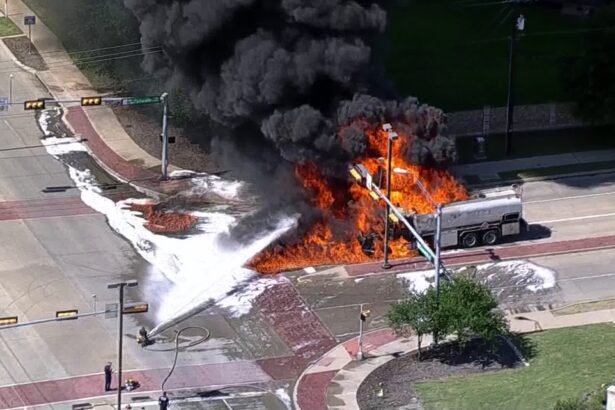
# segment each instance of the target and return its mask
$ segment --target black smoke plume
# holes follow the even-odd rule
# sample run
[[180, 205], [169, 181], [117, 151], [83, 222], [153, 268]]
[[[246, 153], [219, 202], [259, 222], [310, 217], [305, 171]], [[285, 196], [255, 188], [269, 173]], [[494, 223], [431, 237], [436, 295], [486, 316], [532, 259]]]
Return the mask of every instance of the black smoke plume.
[[[364, 153], [367, 146], [364, 125], [352, 124], [359, 117], [375, 127], [386, 121], [413, 133], [415, 141], [407, 154], [416, 162], [442, 162], [455, 155], [452, 141], [440, 135], [444, 120], [440, 110], [418, 104], [414, 97], [399, 101], [381, 99], [381, 92], [375, 85], [371, 43], [385, 31], [386, 14], [380, 2], [369, 0], [124, 0], [140, 22], [143, 46], [162, 45], [165, 53], [146, 55], [143, 65], [146, 70], [165, 80], [170, 88], [188, 92], [195, 108], [214, 122], [212, 145], [236, 172], [243, 167], [245, 171], [242, 176], [255, 180], [262, 178], [271, 181], [271, 175], [292, 172], [293, 164], [315, 162], [326, 175], [345, 175], [342, 169], [348, 162]], [[284, 191], [284, 202], [288, 203], [289, 190], [274, 184], [275, 191]]]

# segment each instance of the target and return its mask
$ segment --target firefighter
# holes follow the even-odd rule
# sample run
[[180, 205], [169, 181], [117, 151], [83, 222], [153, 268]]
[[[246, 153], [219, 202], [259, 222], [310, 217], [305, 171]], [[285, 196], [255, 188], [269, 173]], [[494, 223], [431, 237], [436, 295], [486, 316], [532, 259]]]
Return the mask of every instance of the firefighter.
[[138, 334], [137, 338], [137, 342], [143, 347], [147, 346], [151, 343], [148, 337], [147, 331], [145, 327], [141, 327]]

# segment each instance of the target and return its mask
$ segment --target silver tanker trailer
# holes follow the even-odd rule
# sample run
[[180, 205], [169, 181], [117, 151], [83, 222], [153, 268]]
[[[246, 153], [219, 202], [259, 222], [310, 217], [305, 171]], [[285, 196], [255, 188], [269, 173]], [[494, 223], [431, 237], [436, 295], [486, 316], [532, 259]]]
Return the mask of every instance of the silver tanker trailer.
[[[521, 190], [517, 185], [505, 188], [497, 188], [481, 190], [467, 200], [452, 203], [442, 206], [441, 235], [441, 247], [462, 247], [467, 248], [479, 245], [494, 245], [503, 237], [518, 235], [522, 230], [525, 224], [522, 218], [522, 205]], [[436, 230], [436, 214], [420, 214], [403, 212], [406, 217], [417, 231], [425, 240], [432, 241]], [[412, 238], [403, 224], [397, 223], [393, 236], [403, 236], [410, 240]]]

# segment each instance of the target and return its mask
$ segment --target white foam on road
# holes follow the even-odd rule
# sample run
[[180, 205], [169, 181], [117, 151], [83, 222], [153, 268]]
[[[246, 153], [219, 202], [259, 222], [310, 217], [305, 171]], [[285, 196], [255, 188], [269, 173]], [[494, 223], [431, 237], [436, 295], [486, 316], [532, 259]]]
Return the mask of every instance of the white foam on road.
[[397, 274], [396, 277], [403, 280], [402, 281], [406, 284], [409, 291], [414, 292], [423, 293], [434, 283], [435, 279], [435, 269], [433, 270], [417, 271]]
[[[231, 228], [240, 221], [241, 215], [232, 215], [225, 213], [226, 207], [219, 207], [195, 213], [199, 218], [199, 222], [193, 234], [176, 237], [155, 234], [144, 226], [146, 222], [139, 212], [130, 211], [130, 205], [137, 203], [149, 203], [150, 199], [130, 199], [118, 202], [102, 196], [95, 179], [89, 170], [82, 171], [67, 165], [70, 176], [81, 193], [81, 198], [85, 204], [106, 216], [110, 226], [130, 242], [139, 254], [170, 281], [162, 295], [158, 295], [162, 302], [157, 314], [159, 322], [166, 323], [207, 302], [217, 302], [237, 317], [249, 311], [255, 298], [276, 280], [268, 278], [254, 280], [257, 275], [254, 271], [243, 267], [249, 260], [290, 229], [296, 226], [298, 216], [278, 215], [276, 223], [256, 236], [249, 244], [231, 243], [225, 240]], [[194, 189], [213, 193], [224, 199], [238, 200], [244, 184], [239, 181], [227, 181], [215, 176], [182, 171], [170, 174], [174, 177], [192, 176]], [[49, 130], [50, 113], [42, 112], [39, 123], [46, 137], [41, 141], [49, 153], [57, 158], [69, 153], [86, 151], [85, 146], [74, 138], [70, 137], [55, 138]]]
[[536, 292], [542, 290], [546, 290], [554, 287], [556, 283], [555, 272], [550, 269], [525, 260], [512, 260], [485, 264], [476, 266], [477, 270], [491, 272], [487, 277], [487, 281], [501, 280], [503, 275], [510, 277], [510, 280], [518, 286], [523, 287], [532, 292]]
[[[481, 264], [476, 266], [477, 270], [485, 274], [487, 283], [491, 282], [500, 283], [504, 281], [511, 283], [515, 286], [527, 289], [532, 292], [536, 292], [549, 289], [554, 287], [556, 283], [555, 272], [550, 269], [525, 260], [513, 260], [494, 263]], [[435, 270], [431, 270], [419, 271], [397, 274], [397, 278], [401, 279], [406, 283], [408, 290], [422, 293], [435, 283]], [[452, 270], [458, 271], [465, 268], [457, 268]]]

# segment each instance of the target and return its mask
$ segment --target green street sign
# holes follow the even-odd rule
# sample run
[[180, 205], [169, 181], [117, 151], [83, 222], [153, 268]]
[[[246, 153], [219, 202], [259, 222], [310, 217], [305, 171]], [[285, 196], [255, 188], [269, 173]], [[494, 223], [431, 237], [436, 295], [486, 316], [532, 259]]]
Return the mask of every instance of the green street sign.
[[122, 105], [137, 105], [156, 104], [161, 103], [161, 99], [160, 96], [147, 96], [143, 97], [132, 97], [124, 98], [122, 101]]
[[417, 248], [420, 252], [427, 260], [431, 262], [432, 261], [432, 257], [430, 251], [424, 247], [423, 246], [420, 242], [417, 242]]

